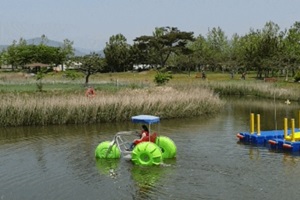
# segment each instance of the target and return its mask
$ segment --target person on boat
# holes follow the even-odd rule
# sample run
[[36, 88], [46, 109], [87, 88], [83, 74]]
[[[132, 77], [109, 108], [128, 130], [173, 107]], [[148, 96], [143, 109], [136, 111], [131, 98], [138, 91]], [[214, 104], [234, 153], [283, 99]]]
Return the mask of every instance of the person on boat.
[[146, 125], [142, 125], [142, 130], [140, 134], [139, 133], [140, 138], [139, 139], [135, 139], [131, 144], [129, 149], [127, 150], [133, 150], [133, 149], [135, 146], [137, 144], [145, 139], [145, 137], [149, 137], [149, 131], [147, 126]]
[[90, 85], [86, 91], [85, 96], [88, 97], [95, 97], [96, 94], [94, 88], [91, 86]]

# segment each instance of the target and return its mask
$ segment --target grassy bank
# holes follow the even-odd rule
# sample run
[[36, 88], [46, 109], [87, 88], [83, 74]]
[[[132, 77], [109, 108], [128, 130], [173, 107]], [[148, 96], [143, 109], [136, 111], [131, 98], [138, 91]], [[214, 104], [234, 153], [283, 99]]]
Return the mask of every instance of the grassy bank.
[[[267, 98], [274, 98], [274, 96], [279, 99], [289, 99], [295, 101], [300, 101], [300, 83], [296, 83], [292, 82], [293, 78], [289, 77], [289, 81], [285, 81], [285, 77], [276, 77], [277, 82], [265, 82], [256, 78], [256, 73], [249, 72], [246, 77], [246, 80], [241, 80], [240, 75], [236, 73], [232, 79], [228, 73], [209, 73], [208, 71], [206, 80], [202, 80], [201, 78], [195, 78], [197, 73], [185, 74], [173, 74], [173, 77], [167, 85], [178, 88], [178, 89], [183, 88], [203, 87], [208, 88], [221, 95], [238, 95], [245, 96], [250, 95]], [[113, 91], [117, 91], [122, 88], [128, 88], [132, 89], [150, 87], [154, 87], [155, 85], [153, 81], [156, 73], [155, 71], [148, 71], [144, 72], [132, 72], [116, 73], [96, 74], [90, 77], [90, 83], [98, 90]], [[84, 93], [84, 77], [74, 80], [70, 80], [65, 77], [63, 73], [49, 73], [43, 80], [43, 90], [46, 92], [59, 94], [60, 93]], [[26, 74], [18, 73], [0, 73], [0, 93], [27, 93], [35, 93], [37, 90], [36, 81], [34, 77], [26, 77]]]
[[207, 88], [212, 90], [216, 93], [220, 95], [233, 96], [231, 95], [246, 96], [253, 96], [265, 98], [286, 100], [287, 99], [300, 102], [300, 83], [298, 88], [294, 87], [289, 88], [281, 86], [278, 84], [270, 83], [266, 83], [259, 81], [246, 82], [244, 81], [226, 81], [222, 82], [210, 81], [202, 81], [204, 82], [183, 83], [179, 84], [175, 82], [172, 86], [176, 88], [186, 87], [183, 85], [189, 85], [189, 87], [202, 87]]
[[156, 87], [153, 81], [155, 75], [155, 71], [137, 73], [133, 72], [106, 74], [98, 74], [91, 76], [90, 83], [96, 88], [97, 97], [90, 99], [84, 96], [85, 88], [83, 78], [73, 81], [66, 79], [62, 73], [52, 74], [47, 75], [43, 80], [43, 92], [37, 92], [36, 82], [34, 77], [25, 77], [24, 74], [17, 74], [11, 73], [0, 74], [0, 94], [2, 98], [0, 100], [0, 126], [40, 125], [57, 124], [72, 124], [91, 123], [124, 121], [130, 119], [131, 115], [144, 114], [158, 115], [163, 118], [174, 118], [187, 117], [216, 114], [220, 111], [224, 103], [219, 99], [219, 95], [236, 95], [245, 96], [250, 95], [267, 98], [272, 98], [295, 101], [300, 101], [300, 83], [287, 82], [280, 78], [274, 83], [267, 83], [261, 80], [257, 80], [254, 74], [248, 74], [246, 80], [242, 80], [236, 75], [232, 80], [228, 74], [216, 73], [208, 73], [206, 81], [195, 77], [196, 73], [190, 74], [174, 74], [173, 77], [167, 85], [163, 87]]

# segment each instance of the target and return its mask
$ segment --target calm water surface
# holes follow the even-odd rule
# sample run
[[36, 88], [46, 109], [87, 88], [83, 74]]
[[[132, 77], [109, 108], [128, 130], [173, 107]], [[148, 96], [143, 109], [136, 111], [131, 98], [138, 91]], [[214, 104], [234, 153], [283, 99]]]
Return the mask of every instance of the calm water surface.
[[238, 131], [249, 131], [249, 112], [259, 113], [261, 117], [261, 130], [282, 129], [284, 117], [298, 119], [299, 104], [294, 103], [288, 106], [281, 102], [275, 103], [271, 100], [235, 99], [229, 99], [225, 109], [217, 116], [210, 118], [199, 118], [175, 120], [162, 120], [158, 129], [160, 134], [167, 136], [174, 140], [178, 150], [176, 159], [166, 160], [164, 165], [156, 167], [147, 167], [135, 166], [130, 162], [123, 159], [117, 160], [95, 160], [94, 155], [95, 148], [101, 141], [110, 140], [116, 132], [120, 131], [137, 129], [139, 127], [130, 123], [106, 124], [100, 124], [85, 126], [63, 126], [0, 128], [0, 200], [9, 200], [62, 199], [66, 200], [97, 199], [109, 200], [120, 199], [175, 199], [274, 199], [299, 199], [300, 191], [300, 155], [271, 151], [264, 147], [256, 147], [238, 143], [235, 136]]

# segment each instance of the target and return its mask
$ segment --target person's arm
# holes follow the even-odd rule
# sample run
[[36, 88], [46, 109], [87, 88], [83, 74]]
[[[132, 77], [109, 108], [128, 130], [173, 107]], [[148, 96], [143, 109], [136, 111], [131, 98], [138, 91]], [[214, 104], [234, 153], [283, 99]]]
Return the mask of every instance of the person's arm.
[[146, 132], [144, 131], [143, 130], [140, 140], [141, 140], [145, 137], [147, 136]]
[[145, 131], [143, 131], [141, 135], [141, 138], [139, 139], [135, 139], [134, 142], [138, 142], [143, 141], [144, 137], [148, 136], [147, 135]]

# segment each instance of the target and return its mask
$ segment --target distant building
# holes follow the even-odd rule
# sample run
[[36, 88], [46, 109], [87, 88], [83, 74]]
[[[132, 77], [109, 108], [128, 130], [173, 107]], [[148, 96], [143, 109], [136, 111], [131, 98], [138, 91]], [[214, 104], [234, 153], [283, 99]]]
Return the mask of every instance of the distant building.
[[140, 70], [143, 69], [141, 70], [146, 69], [150, 69], [151, 67], [151, 65], [147, 64], [135, 64], [134, 66], [133, 64], [133, 69], [136, 70]]
[[12, 70], [12, 65], [1, 65], [0, 68], [4, 70]]
[[64, 71], [70, 69], [79, 69], [81, 67], [82, 63], [78, 62], [73, 62], [73, 61], [71, 62], [66, 63], [68, 64], [59, 65], [53, 68], [54, 71]]

